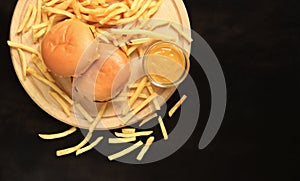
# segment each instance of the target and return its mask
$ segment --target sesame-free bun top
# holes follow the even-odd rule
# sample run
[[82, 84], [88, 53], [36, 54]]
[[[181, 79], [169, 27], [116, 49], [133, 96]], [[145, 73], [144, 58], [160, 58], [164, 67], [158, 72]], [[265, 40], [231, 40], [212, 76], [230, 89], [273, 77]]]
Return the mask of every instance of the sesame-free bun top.
[[86, 72], [76, 79], [75, 87], [77, 88], [79, 94], [83, 95], [90, 100], [96, 101], [100, 101], [102, 102], [111, 100], [121, 92], [128, 81], [130, 77], [130, 69], [129, 60], [127, 56], [123, 51], [116, 47], [110, 44], [99, 44], [98, 47], [99, 57], [93, 64]]
[[[88, 26], [84, 23], [78, 20], [73, 19], [67, 20], [60, 22], [54, 26], [52, 28], [45, 36], [42, 42], [41, 47], [42, 56], [46, 65], [50, 71], [59, 76], [74, 76], [79, 61], [83, 53], [87, 47], [91, 44], [94, 39], [93, 35]], [[85, 62], [88, 64], [91, 62]], [[89, 65], [84, 66], [88, 67]]]

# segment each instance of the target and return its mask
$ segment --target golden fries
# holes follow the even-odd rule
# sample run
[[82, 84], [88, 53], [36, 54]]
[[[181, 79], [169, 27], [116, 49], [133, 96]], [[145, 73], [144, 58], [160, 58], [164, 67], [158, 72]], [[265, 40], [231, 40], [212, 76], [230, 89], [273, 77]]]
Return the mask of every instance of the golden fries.
[[138, 161], [141, 161], [145, 154], [148, 150], [149, 149], [151, 144], [153, 143], [154, 139], [154, 137], [152, 136], [148, 138], [145, 145], [144, 146], [136, 158]]
[[142, 143], [144, 142], [140, 141], [131, 146], [119, 152], [112, 155], [108, 156], [108, 159], [111, 161], [121, 157], [133, 151], [144, 144]]
[[60, 133], [50, 134], [38, 134], [38, 135], [40, 138], [49, 140], [54, 139], [62, 138], [67, 136], [75, 132], [77, 129], [76, 127], [73, 127], [65, 131]]
[[31, 47], [27, 46], [23, 44], [12, 42], [8, 40], [7, 43], [10, 47], [17, 48], [19, 48], [25, 51], [38, 55], [40, 58], [41, 56], [38, 50], [35, 49]]
[[172, 116], [176, 111], [183, 103], [186, 99], [188, 97], [186, 95], [182, 95], [184, 96], [172, 107], [168, 113], [169, 117], [173, 117]]
[[32, 14], [33, 6], [34, 5], [29, 5], [29, 6], [23, 20], [18, 29], [17, 32], [18, 33], [22, 32], [27, 23], [29, 19], [31, 14]]
[[69, 98], [69, 96], [64, 92], [55, 84], [44, 78], [37, 73], [34, 69], [30, 68], [28, 68], [27, 71], [29, 73], [39, 80], [43, 83], [49, 86], [50, 87], [64, 98], [68, 103], [72, 105], [73, 104], [73, 100]]
[[37, 10], [36, 6], [33, 6], [32, 12], [29, 21], [28, 19], [27, 26], [26, 24], [24, 31], [25, 29], [25, 32], [29, 31], [32, 26], [36, 20]]
[[168, 135], [163, 121], [161, 117], [159, 116], [158, 120], [159, 122], [160, 127], [165, 141], [166, 140], [168, 139]]
[[176, 25], [172, 23], [171, 22], [171, 27], [175, 30], [189, 43], [191, 43], [193, 41], [192, 38], [191, 38], [181, 30], [178, 26], [179, 25]]
[[[162, 108], [160, 106], [157, 98], [155, 98], [153, 99], [153, 103], [154, 105], [156, 110], [160, 110]], [[154, 92], [154, 91], [151, 85], [148, 85], [147, 88], [150, 94], [153, 94]]]
[[131, 142], [136, 141], [136, 137], [130, 137], [128, 138], [110, 138], [108, 139], [108, 143], [113, 144], [127, 143]]
[[92, 149], [93, 148], [97, 145], [98, 145], [101, 140], [103, 140], [103, 139], [102, 135], [101, 137], [99, 137], [93, 142], [89, 145], [85, 147], [81, 148], [76, 151], [76, 156], [77, 156]]
[[23, 53], [22, 49], [19, 48], [17, 49], [20, 57], [21, 62], [20, 62], [22, 67], [23, 79], [26, 80], [27, 68], [27, 60], [26, 60], [24, 52]]
[[137, 129], [133, 128], [123, 128], [122, 131], [123, 134], [130, 134], [135, 133], [135, 130]]
[[67, 116], [70, 116], [71, 114], [69, 108], [69, 106], [67, 104], [56, 92], [50, 91], [49, 93], [59, 104], [62, 108], [64, 112], [65, 112]]
[[140, 111], [155, 98], [158, 95], [155, 93], [151, 95], [138, 106], [132, 111], [126, 115], [126, 116], [122, 118], [122, 122], [124, 125], [130, 120]]
[[75, 106], [82, 115], [82, 117], [83, 115], [85, 119], [91, 123], [94, 121], [94, 120], [86, 110], [79, 104], [75, 104]]
[[143, 131], [139, 132], [136, 132], [128, 134], [130, 133], [121, 133], [115, 132], [115, 134], [117, 137], [128, 138], [134, 137], [147, 136], [152, 134], [154, 132], [152, 131]]

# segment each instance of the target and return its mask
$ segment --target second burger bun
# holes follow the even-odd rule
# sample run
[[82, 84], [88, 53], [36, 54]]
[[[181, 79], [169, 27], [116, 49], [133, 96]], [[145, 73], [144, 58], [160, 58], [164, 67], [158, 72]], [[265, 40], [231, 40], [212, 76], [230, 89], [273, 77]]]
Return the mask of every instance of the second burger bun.
[[[45, 36], [42, 42], [41, 47], [42, 56], [46, 65], [50, 71], [59, 76], [74, 76], [76, 68], [83, 53], [88, 46], [93, 42], [94, 38], [92, 33], [88, 25], [78, 20], [72, 19], [70, 20], [66, 20], [55, 25]], [[87, 68], [90, 65], [86, 65]]]
[[125, 53], [117, 47], [110, 44], [98, 44], [98, 52], [100, 56], [94, 63], [86, 72], [76, 79], [75, 84], [76, 89], [78, 90], [79, 94], [84, 96], [91, 100], [96, 101], [100, 101], [102, 102], [111, 100], [121, 92], [128, 81], [131, 73], [130, 68], [129, 60]]

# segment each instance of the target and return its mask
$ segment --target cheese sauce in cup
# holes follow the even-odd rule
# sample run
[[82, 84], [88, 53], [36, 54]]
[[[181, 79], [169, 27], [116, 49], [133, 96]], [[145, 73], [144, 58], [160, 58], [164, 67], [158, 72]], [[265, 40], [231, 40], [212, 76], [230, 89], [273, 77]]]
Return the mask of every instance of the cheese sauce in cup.
[[143, 65], [144, 71], [150, 80], [153, 84], [159, 87], [165, 88], [179, 85], [186, 77], [189, 71], [190, 63], [189, 59], [185, 50], [174, 43], [170, 42], [161, 41], [156, 43], [155, 43], [149, 47], [145, 53], [143, 61]]

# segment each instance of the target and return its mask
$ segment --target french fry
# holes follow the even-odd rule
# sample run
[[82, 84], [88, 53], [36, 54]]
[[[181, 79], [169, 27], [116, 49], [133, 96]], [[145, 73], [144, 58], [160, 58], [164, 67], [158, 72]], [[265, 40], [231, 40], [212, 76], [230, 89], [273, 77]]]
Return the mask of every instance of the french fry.
[[26, 32], [30, 30], [36, 19], [37, 11], [37, 10], [36, 6], [33, 6], [32, 12], [30, 18], [27, 23], [24, 30]]
[[37, 31], [48, 26], [49, 22], [47, 21], [44, 22], [39, 24], [37, 24], [33, 25], [32, 28], [34, 31]]
[[61, 138], [65, 137], [75, 132], [78, 129], [75, 127], [73, 127], [65, 131], [60, 133], [50, 134], [38, 134], [39, 137], [43, 139], [49, 140]]
[[150, 4], [152, 0], [147, 0], [146, 3], [144, 3], [137, 13], [132, 16], [128, 18], [124, 18], [117, 21], [116, 20], [116, 24], [124, 24], [135, 21], [136, 20], [144, 13]]
[[148, 136], [152, 134], [154, 132], [152, 131], [143, 131], [139, 132], [136, 132], [128, 134], [130, 133], [121, 133], [115, 132], [115, 134], [117, 137], [128, 138], [133, 137]]
[[101, 107], [99, 112], [96, 118], [91, 125], [90, 125], [88, 134], [86, 136], [80, 143], [75, 146], [68, 148], [60, 150], [57, 150], [56, 153], [57, 156], [61, 156], [65, 155], [70, 154], [77, 151], [78, 150], [88, 143], [92, 136], [93, 132], [100, 120], [100, 119], [103, 115], [105, 111], [107, 104], [108, 103], [104, 103]]
[[164, 140], [168, 140], [168, 135], [163, 121], [161, 117], [159, 116], [158, 120], [159, 122], [160, 127], [164, 138]]
[[93, 148], [97, 145], [99, 144], [99, 142], [103, 140], [103, 139], [102, 135], [101, 137], [99, 137], [93, 142], [89, 145], [85, 147], [81, 148], [76, 151], [76, 156], [77, 156], [92, 149]]
[[71, 115], [69, 108], [69, 107], [65, 101], [55, 92], [51, 91], [49, 91], [49, 93], [59, 104], [65, 113], [68, 117]]
[[151, 120], [157, 117], [158, 116], [157, 113], [152, 113], [154, 114], [151, 114], [145, 117], [141, 123], [140, 122], [139, 127], [143, 126], [145, 124]]
[[55, 84], [44, 78], [37, 73], [34, 69], [30, 68], [28, 68], [27, 71], [29, 73], [37, 79], [39, 80], [46, 85], [48, 85], [50, 87], [64, 98], [68, 103], [72, 105], [73, 104], [73, 100], [69, 98], [70, 97]]
[[19, 48], [25, 51], [38, 55], [40, 58], [41, 56], [38, 50], [35, 49], [23, 44], [13, 42], [8, 40], [7, 43], [10, 47], [17, 48]]
[[[139, 83], [134, 83], [130, 85], [129, 84], [128, 88], [133, 89], [138, 87], [139, 85]], [[144, 85], [146, 86], [150, 86], [151, 84], [152, 83], [148, 82]]]
[[21, 65], [22, 69], [23, 79], [26, 80], [27, 68], [27, 62], [24, 52], [23, 53], [22, 49], [19, 48], [17, 49], [20, 57]]
[[102, 104], [100, 108], [99, 112], [91, 126], [90, 125], [89, 132], [93, 132], [96, 127], [98, 124], [101, 118], [104, 114], [107, 107], [107, 102], [106, 102]]
[[36, 43], [44, 34], [45, 36], [46, 31], [47, 33], [47, 28], [44, 28], [42, 29], [36, 33], [33, 34], [33, 42]]
[[31, 14], [32, 14], [33, 6], [34, 5], [30, 4], [27, 10], [23, 20], [18, 29], [17, 32], [18, 33], [22, 32], [26, 25], [29, 19]]
[[194, 40], [191, 38], [178, 27], [178, 26], [173, 23], [171, 23], [171, 27], [175, 30], [189, 43], [190, 43]]
[[[160, 106], [157, 98], [154, 98], [153, 101], [154, 106], [156, 110], [160, 110], [162, 108]], [[154, 91], [151, 85], [147, 86], [147, 88], [150, 94], [153, 94], [154, 92]]]
[[130, 11], [126, 12], [125, 14], [124, 12], [124, 17], [127, 18], [137, 13], [140, 8], [142, 7], [143, 1], [141, 0], [135, 0], [132, 5]]
[[[124, 98], [128, 97], [132, 97], [134, 93], [135, 92], [132, 92], [128, 93], [123, 93], [118, 96], [121, 97], [126, 97]], [[138, 98], [147, 99], [148, 97], [146, 94], [142, 93], [140, 94], [139, 94]]]
[[72, 19], [76, 18], [75, 17], [75, 15], [67, 11], [55, 8], [49, 7], [43, 7], [43, 10], [47, 12], [61, 15], [64, 15]]
[[137, 48], [138, 52], [140, 58], [144, 56], [144, 50], [142, 46], [140, 46]]
[[141, 93], [145, 86], [147, 81], [147, 77], [145, 77], [140, 81], [139, 85], [136, 90], [132, 96], [129, 100], [129, 106], [132, 106], [135, 102]]
[[114, 144], [127, 143], [131, 142], [136, 141], [136, 137], [130, 137], [128, 138], [109, 138], [108, 141], [109, 144]]
[[42, 0], [37, 0], [37, 12], [35, 24], [40, 24], [40, 23], [42, 19], [42, 11], [41, 13], [42, 9]]
[[160, 21], [158, 22], [157, 22], [150, 26], [149, 30], [151, 31], [157, 28], [171, 24], [167, 21]]
[[65, 0], [65, 1], [55, 6], [54, 7], [54, 8], [62, 10], [65, 10], [71, 5], [72, 1], [73, 0]]
[[111, 12], [100, 21], [98, 22], [103, 25], [104, 24], [114, 17], [118, 15], [127, 11], [127, 9], [125, 8], [121, 8], [117, 9], [115, 11]]
[[50, 0], [52, 1], [47, 1], [49, 2], [45, 3], [45, 6], [50, 6], [48, 7], [52, 6], [60, 1], [61, 0]]
[[48, 80], [53, 83], [55, 83], [55, 81], [51, 75], [48, 71], [47, 67], [46, 66], [37, 56], [38, 55], [32, 54], [32, 61], [40, 71], [46, 78]]
[[130, 134], [135, 133], [136, 129], [134, 128], [123, 128], [122, 131], [123, 134]]
[[154, 137], [152, 136], [148, 138], [145, 145], [144, 146], [136, 158], [138, 161], [141, 161], [148, 150], [149, 150], [150, 146], [154, 141]]
[[151, 38], [141, 38], [139, 39], [128, 40], [130, 41], [126, 44], [131, 45], [138, 45], [146, 43], [152, 40]]
[[124, 125], [130, 120], [140, 111], [155, 98], [158, 95], [155, 93], [151, 95], [139, 105], [132, 111], [126, 115], [126, 116], [122, 118], [122, 122]]
[[145, 18], [149, 18], [157, 12], [162, 2], [162, 0], [158, 0], [158, 2], [151, 7], [150, 5], [150, 10], [148, 11], [144, 17]]
[[138, 45], [134, 45], [132, 46], [129, 48], [128, 49], [126, 53], [128, 57], [129, 56], [140, 46]]
[[75, 106], [85, 119], [91, 123], [94, 121], [94, 120], [84, 108], [79, 104], [75, 104]]
[[92, 133], [89, 132], [85, 138], [77, 145], [72, 147], [60, 150], [57, 150], [56, 152], [56, 156], [62, 156], [73, 153], [74, 152], [78, 150], [88, 143], [88, 142], [91, 138], [92, 137]]
[[172, 107], [168, 113], [169, 117], [173, 117], [172, 116], [176, 111], [183, 103], [187, 98], [186, 94], [185, 96], [184, 94], [183, 97]]
[[108, 159], [111, 161], [119, 158], [127, 154], [128, 154], [138, 148], [144, 144], [142, 143], [144, 142], [140, 141], [131, 146], [119, 152], [112, 155], [108, 156]]
[[141, 93], [144, 88], [147, 81], [147, 77], [144, 77], [139, 84], [138, 88], [136, 90], [133, 95], [129, 100], [128, 107], [126, 106], [123, 110], [123, 115], [127, 114], [133, 104], [134, 104], [138, 97]]
[[116, 29], [110, 29], [111, 33], [115, 34], [119, 34], [124, 35], [122, 34], [131, 35], [136, 35], [138, 34], [151, 37], [152, 38], [159, 39], [167, 41], [171, 41], [175, 40], [175, 38], [165, 35], [151, 31], [147, 30], [137, 29], [130, 30]]

